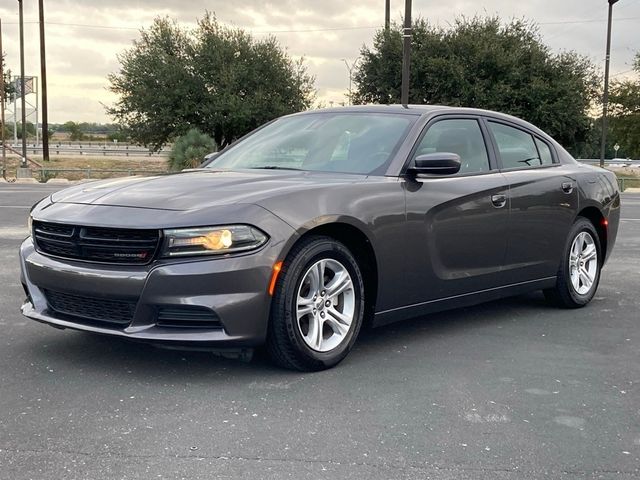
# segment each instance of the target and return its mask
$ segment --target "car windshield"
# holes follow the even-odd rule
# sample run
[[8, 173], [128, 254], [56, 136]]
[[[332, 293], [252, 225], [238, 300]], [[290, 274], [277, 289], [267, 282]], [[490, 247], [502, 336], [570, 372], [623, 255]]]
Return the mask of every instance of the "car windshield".
[[409, 115], [377, 113], [348, 113], [322, 113], [302, 115], [281, 118], [266, 126], [225, 151], [205, 168], [226, 169], [283, 169], [380, 175], [384, 174], [390, 160], [417, 117]]

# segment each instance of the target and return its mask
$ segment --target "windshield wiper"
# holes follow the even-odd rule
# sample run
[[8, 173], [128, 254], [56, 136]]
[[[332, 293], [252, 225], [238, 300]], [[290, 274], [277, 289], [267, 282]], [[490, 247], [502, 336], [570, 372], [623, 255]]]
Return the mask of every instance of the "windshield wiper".
[[291, 167], [286, 167], [275, 165], [265, 165], [267, 166], [263, 166], [249, 167], [252, 169], [257, 169], [278, 170], [294, 170], [298, 171], [302, 169]]

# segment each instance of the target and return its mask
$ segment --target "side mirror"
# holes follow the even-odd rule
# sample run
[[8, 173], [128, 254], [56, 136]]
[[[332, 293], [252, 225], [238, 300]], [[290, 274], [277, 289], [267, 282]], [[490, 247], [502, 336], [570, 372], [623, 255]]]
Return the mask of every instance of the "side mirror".
[[461, 160], [459, 154], [444, 152], [437, 152], [428, 154], [420, 155], [414, 160], [414, 165], [410, 167], [408, 171], [416, 175], [424, 174], [441, 175], [448, 175], [458, 173], [461, 167]]

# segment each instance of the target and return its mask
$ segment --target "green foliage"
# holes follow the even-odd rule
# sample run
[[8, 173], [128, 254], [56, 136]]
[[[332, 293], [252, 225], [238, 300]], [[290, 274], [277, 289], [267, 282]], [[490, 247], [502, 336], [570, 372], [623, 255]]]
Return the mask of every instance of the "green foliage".
[[6, 68], [6, 59], [5, 61], [6, 54], [0, 53], [0, 62], [3, 67], [2, 71], [4, 72], [4, 81], [5, 99], [9, 99], [12, 94], [13, 94], [15, 90], [14, 86], [11, 82], [11, 70]]
[[[31, 122], [27, 121], [25, 124], [26, 138], [35, 137], [36, 133], [35, 125]], [[18, 121], [17, 126], [17, 138], [22, 140], [22, 123]], [[7, 137], [13, 136], [13, 124], [7, 123]]]
[[[611, 117], [609, 121], [610, 131], [611, 136], [608, 142], [609, 147], [617, 142], [621, 146], [617, 156], [640, 159], [640, 79], [626, 80], [612, 83], [610, 97], [610, 101]], [[640, 76], [640, 52], [636, 54], [634, 65], [635, 72]]]
[[292, 60], [273, 37], [257, 40], [240, 29], [222, 26], [212, 14], [206, 14], [194, 30], [188, 31], [166, 18], [157, 18], [149, 29], [141, 31], [141, 38], [135, 41], [132, 47], [120, 55], [121, 71], [109, 77], [111, 91], [119, 96], [117, 103], [106, 111], [130, 134], [133, 140], [157, 150], [168, 141], [196, 128], [212, 136], [218, 145], [223, 147], [262, 124], [278, 116], [303, 110], [310, 107], [314, 98], [314, 79], [308, 74], [303, 60]]
[[196, 168], [201, 164], [205, 155], [215, 151], [215, 141], [208, 135], [203, 133], [197, 129], [193, 128], [184, 135], [177, 139], [173, 147], [169, 157], [169, 167], [173, 170], [181, 170], [187, 168]]
[[71, 121], [67, 121], [69, 122], [64, 123], [62, 127], [58, 130], [60, 131], [69, 133], [69, 139], [73, 141], [80, 141], [84, 139], [85, 135], [81, 127], [78, 123]]
[[[595, 67], [587, 59], [572, 52], [553, 54], [542, 41], [536, 26], [523, 20], [514, 20], [504, 25], [499, 17], [475, 18], [459, 18], [448, 28], [436, 27], [421, 19], [415, 22], [413, 33], [410, 102], [420, 104], [441, 104], [489, 109], [511, 114], [532, 122], [552, 135], [569, 148], [588, 140], [591, 123], [588, 112], [598, 94], [598, 78]], [[389, 33], [382, 30], [376, 33], [372, 50], [365, 46], [361, 51], [362, 61], [355, 75], [357, 88], [353, 99], [355, 103], [400, 103], [402, 52], [402, 27], [394, 24]]]
[[130, 138], [127, 132], [119, 128], [115, 131], [113, 131], [107, 134], [107, 139], [113, 142], [113, 141], [122, 142], [129, 142]]

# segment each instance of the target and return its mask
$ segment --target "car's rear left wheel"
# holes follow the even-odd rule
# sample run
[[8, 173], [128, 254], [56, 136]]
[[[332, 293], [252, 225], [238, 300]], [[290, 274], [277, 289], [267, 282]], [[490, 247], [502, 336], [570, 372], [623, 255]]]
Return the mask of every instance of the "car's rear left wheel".
[[329, 368], [343, 360], [352, 348], [362, 324], [364, 308], [364, 287], [362, 274], [356, 260], [346, 246], [330, 237], [312, 236], [294, 247], [284, 263], [275, 288], [267, 341], [267, 350], [276, 363], [286, 368], [304, 371], [314, 371]]
[[553, 303], [564, 308], [579, 308], [589, 303], [595, 294], [600, 281], [601, 259], [601, 247], [598, 235], [593, 225], [588, 219], [580, 217], [575, 222], [568, 237], [564, 252], [562, 261], [559, 268], [555, 287], [544, 291], [546, 298]]

